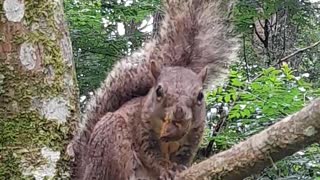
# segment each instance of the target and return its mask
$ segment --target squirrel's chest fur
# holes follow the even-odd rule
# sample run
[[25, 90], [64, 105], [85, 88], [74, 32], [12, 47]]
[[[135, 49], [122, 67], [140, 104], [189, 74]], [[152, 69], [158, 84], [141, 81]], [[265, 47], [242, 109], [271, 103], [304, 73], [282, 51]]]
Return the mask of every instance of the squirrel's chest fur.
[[[153, 143], [155, 139], [145, 142], [141, 144], [141, 140], [145, 138], [143, 133], [140, 132], [144, 125], [141, 119], [141, 109], [144, 98], [137, 98], [128, 102], [115, 112], [106, 114], [95, 126], [91, 139], [89, 148], [91, 152], [94, 146], [97, 150], [103, 146], [105, 152], [104, 154], [106, 163], [106, 167], [109, 175], [109, 177], [114, 177], [118, 179], [123, 179], [116, 175], [120, 173], [119, 169], [124, 172], [129, 173], [124, 175], [126, 177], [137, 180], [148, 180], [157, 179], [158, 175], [153, 170], [149, 168], [149, 164], [144, 163], [144, 157], [148, 156], [148, 152], [141, 151], [143, 146], [149, 146]], [[180, 142], [161, 143], [159, 140], [158, 145], [149, 150], [152, 151], [156, 150], [161, 152], [162, 157], [170, 161], [170, 156], [174, 155], [178, 150], [180, 146]], [[107, 139], [101, 140], [102, 142], [94, 143], [95, 139], [100, 139], [98, 134], [102, 134], [102, 131]]]
[[[137, 130], [141, 129], [141, 125], [145, 127], [142, 121], [141, 120], [141, 110], [143, 105], [144, 97], [140, 97], [142, 98], [136, 98], [130, 101], [125, 104], [117, 111], [115, 113], [122, 116], [124, 118], [125, 122], [128, 126], [128, 132], [133, 138], [131, 143], [132, 143], [133, 148], [137, 150], [138, 151], [139, 146], [134, 146], [138, 144], [139, 144], [138, 139], [140, 139], [143, 137], [137, 137], [141, 135]], [[162, 153], [163, 157], [169, 160], [170, 159], [170, 155], [172, 155], [179, 150], [180, 144], [186, 139], [180, 139], [182, 140], [167, 143], [158, 141], [160, 146], [159, 149]], [[160, 124], [157, 125], [161, 126]]]

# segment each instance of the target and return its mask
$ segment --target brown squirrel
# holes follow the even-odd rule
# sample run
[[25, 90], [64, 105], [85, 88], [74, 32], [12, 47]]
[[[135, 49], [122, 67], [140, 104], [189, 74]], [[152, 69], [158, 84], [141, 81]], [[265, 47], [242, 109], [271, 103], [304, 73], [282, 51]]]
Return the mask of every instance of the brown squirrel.
[[239, 46], [238, 39], [231, 33], [232, 27], [228, 14], [233, 1], [229, 0], [166, 0], [164, 5], [165, 9], [165, 14], [158, 37], [147, 42], [143, 48], [129, 56], [120, 60], [114, 67], [88, 104], [84, 117], [78, 132], [70, 144], [68, 151], [70, 155], [74, 157], [73, 179], [105, 179], [116, 180], [139, 179], [173, 179], [176, 173], [180, 172], [190, 165], [201, 141], [205, 123], [205, 104], [203, 91], [210, 85], [218, 81], [227, 74], [228, 70], [227, 66], [234, 60]]

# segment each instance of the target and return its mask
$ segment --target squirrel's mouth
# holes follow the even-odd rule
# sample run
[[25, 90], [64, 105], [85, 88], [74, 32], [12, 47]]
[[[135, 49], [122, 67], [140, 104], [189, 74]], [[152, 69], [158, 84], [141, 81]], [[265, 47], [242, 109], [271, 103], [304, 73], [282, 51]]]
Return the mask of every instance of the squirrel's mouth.
[[167, 142], [176, 141], [180, 140], [183, 136], [184, 135], [180, 136], [164, 136], [160, 137], [160, 141]]

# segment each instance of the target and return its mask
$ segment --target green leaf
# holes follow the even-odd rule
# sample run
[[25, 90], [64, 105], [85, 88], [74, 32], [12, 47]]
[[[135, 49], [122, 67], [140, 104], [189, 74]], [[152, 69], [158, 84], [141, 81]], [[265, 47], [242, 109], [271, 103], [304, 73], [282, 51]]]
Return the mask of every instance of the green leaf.
[[225, 98], [225, 102], [228, 103], [229, 103], [231, 98], [230, 94], [226, 94]]

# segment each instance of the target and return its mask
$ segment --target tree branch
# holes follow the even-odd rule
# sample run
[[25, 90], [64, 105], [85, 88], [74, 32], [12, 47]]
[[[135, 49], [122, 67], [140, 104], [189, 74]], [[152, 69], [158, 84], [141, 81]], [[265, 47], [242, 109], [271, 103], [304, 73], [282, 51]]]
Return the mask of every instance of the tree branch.
[[265, 45], [265, 41], [261, 36], [259, 33], [255, 24], [253, 24], [255, 33], [260, 41], [264, 44], [262, 45]]
[[299, 53], [303, 52], [316, 46], [320, 44], [320, 41], [317, 42], [311, 45], [301, 49], [299, 49], [296, 51], [281, 59], [277, 62], [274, 66], [281, 63], [281, 62], [285, 61], [290, 58], [294, 56]]
[[218, 179], [229, 180], [239, 180], [253, 174], [257, 174], [265, 168], [270, 166], [274, 162], [278, 161], [316, 142], [319, 142], [320, 134], [320, 98], [315, 100], [298, 112], [285, 118], [259, 133], [223, 152], [217, 154], [208, 159], [197, 164], [177, 175], [176, 179], [180, 180]]
[[[317, 42], [311, 45], [304, 48], [299, 49], [296, 51], [281, 59], [274, 64], [272, 66], [274, 67], [281, 63], [282, 62], [283, 62], [299, 53], [301, 53], [305, 51], [314, 47], [315, 47], [320, 44], [320, 41], [317, 41]], [[252, 83], [254, 81], [263, 75], [262, 73], [261, 73], [251, 80]]]

